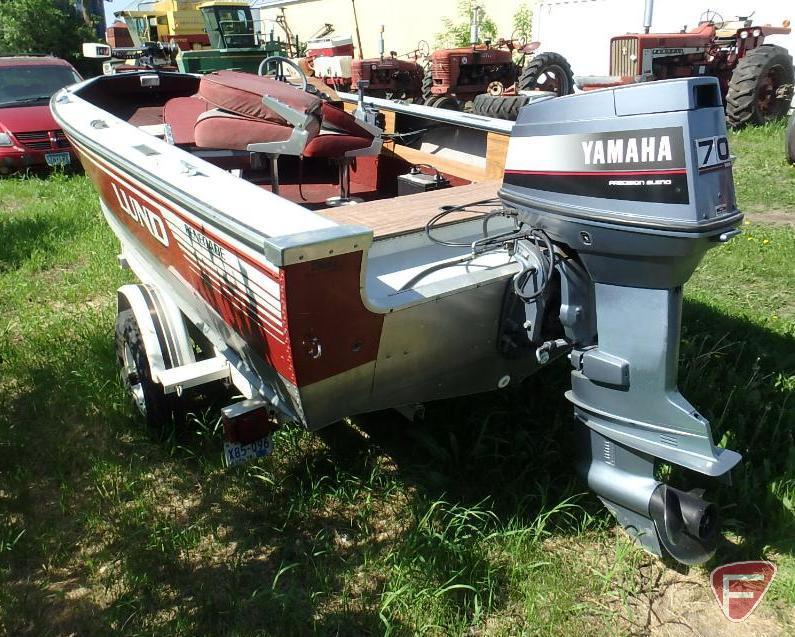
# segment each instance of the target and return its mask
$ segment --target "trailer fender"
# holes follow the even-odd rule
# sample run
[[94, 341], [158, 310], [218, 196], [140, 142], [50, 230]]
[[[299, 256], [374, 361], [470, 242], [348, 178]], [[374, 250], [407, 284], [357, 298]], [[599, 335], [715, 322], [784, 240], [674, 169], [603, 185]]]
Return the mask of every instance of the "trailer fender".
[[143, 339], [149, 365], [151, 378], [156, 379], [166, 370], [196, 362], [194, 353], [184, 317], [176, 304], [162, 294], [156, 286], [140, 284], [123, 285], [117, 292], [117, 307], [119, 313], [128, 309], [133, 311]]

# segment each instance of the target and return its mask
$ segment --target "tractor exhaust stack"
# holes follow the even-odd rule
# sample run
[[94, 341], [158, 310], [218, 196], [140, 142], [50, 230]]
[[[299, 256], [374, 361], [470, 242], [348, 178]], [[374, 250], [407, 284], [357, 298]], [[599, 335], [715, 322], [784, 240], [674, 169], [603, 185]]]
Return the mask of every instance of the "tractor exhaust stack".
[[643, 25], [644, 29], [644, 33], [649, 34], [651, 29], [653, 18], [654, 0], [646, 0], [645, 4], [644, 19]]
[[481, 8], [476, 5], [472, 7], [470, 31], [470, 44], [473, 46], [479, 44], [480, 40], [479, 30], [480, 26], [480, 16]]

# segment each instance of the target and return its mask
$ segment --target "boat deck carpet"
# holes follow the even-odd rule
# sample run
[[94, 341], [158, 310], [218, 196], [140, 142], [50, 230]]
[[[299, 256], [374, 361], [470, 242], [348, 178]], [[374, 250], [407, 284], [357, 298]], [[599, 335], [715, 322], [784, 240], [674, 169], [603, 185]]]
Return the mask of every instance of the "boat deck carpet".
[[430, 219], [439, 212], [441, 206], [467, 206], [462, 210], [450, 214], [437, 225], [438, 227], [478, 217], [500, 205], [494, 200], [501, 185], [501, 181], [486, 181], [439, 190], [361, 203], [353, 205], [318, 210], [318, 213], [339, 223], [361, 225], [372, 228], [375, 239], [383, 239], [422, 230]]

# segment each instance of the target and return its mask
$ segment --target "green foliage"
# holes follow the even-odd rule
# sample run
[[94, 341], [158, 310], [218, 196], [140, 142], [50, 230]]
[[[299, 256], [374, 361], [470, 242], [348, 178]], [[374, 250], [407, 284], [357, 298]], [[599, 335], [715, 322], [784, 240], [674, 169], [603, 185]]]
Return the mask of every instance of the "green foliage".
[[29, 53], [50, 53], [56, 56], [74, 61], [83, 42], [95, 40], [96, 36], [94, 32], [75, 11], [71, 2], [67, 0], [0, 0], [0, 55], [11, 55]]
[[[721, 486], [672, 470], [667, 477], [683, 488], [703, 486], [720, 506], [725, 537], [713, 562], [682, 575], [633, 546], [595, 497], [575, 477], [572, 466], [577, 434], [564, 392], [569, 386], [569, 364], [561, 360], [515, 389], [427, 404], [425, 421], [411, 425], [390, 412], [360, 416], [315, 434], [290, 426], [274, 434], [275, 454], [246, 467], [223, 470], [216, 409], [200, 413], [164, 441], [153, 440], [139, 423], [119, 382], [113, 344], [115, 289], [133, 278], [113, 265], [119, 246], [101, 215], [94, 187], [84, 176], [0, 180], [0, 635], [341, 635], [627, 635], [685, 626], [714, 608], [707, 574], [713, 566], [731, 561], [768, 558], [779, 568], [770, 592], [755, 613], [770, 634], [795, 634], [795, 306], [792, 299], [792, 264], [795, 260], [795, 168], [783, 162], [781, 125], [731, 133], [740, 207], [761, 207], [741, 236], [710, 252], [686, 288], [679, 382], [685, 396], [712, 422], [716, 443], [744, 453], [731, 485]], [[689, 596], [691, 603], [668, 611], [673, 594]]]
[[[457, 6], [458, 13], [454, 19], [446, 17], [442, 19], [444, 30], [436, 35], [436, 48], [444, 48], [462, 47], [470, 45], [470, 27], [473, 8], [480, 5], [472, 0], [460, 0]], [[480, 41], [489, 40], [493, 41], [497, 39], [497, 25], [481, 8], [480, 17]]]
[[513, 33], [512, 38], [524, 38], [524, 40], [529, 42], [531, 38], [532, 32], [533, 13], [531, 8], [526, 4], [522, 4], [517, 9], [513, 17]]

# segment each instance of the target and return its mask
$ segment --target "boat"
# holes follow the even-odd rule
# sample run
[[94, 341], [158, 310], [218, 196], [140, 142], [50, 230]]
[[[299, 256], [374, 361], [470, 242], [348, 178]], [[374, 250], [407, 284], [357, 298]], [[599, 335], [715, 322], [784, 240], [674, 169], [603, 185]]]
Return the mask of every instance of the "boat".
[[[719, 534], [718, 508], [698, 491], [680, 491], [656, 477], [654, 463], [664, 461], [711, 478], [725, 479], [742, 457], [714, 444], [708, 421], [678, 392], [676, 382], [682, 288], [706, 251], [738, 235], [742, 214], [737, 209], [719, 87], [714, 78], [689, 78], [532, 101], [513, 122], [345, 94], [335, 103], [303, 81], [299, 85], [233, 70], [195, 75], [153, 70], [92, 78], [58, 92], [50, 106], [98, 192], [104, 217], [121, 244], [120, 259], [141, 281], [118, 290], [117, 351], [129, 393], [149, 423], [173, 417], [193, 389], [221, 382], [233, 385], [242, 398], [223, 409], [226, 458], [232, 464], [268, 453], [274, 424], [291, 421], [315, 431], [348, 416], [392, 408], [411, 415], [425, 402], [513, 387], [558, 357], [572, 362], [570, 400], [583, 435], [582, 475], [618, 520], [647, 550], [687, 563], [701, 563], [713, 555]], [[487, 149], [502, 148], [503, 157], [450, 155], [400, 143], [423, 132], [395, 132], [395, 119], [403, 116], [454, 139], [467, 130], [485, 136]]]

